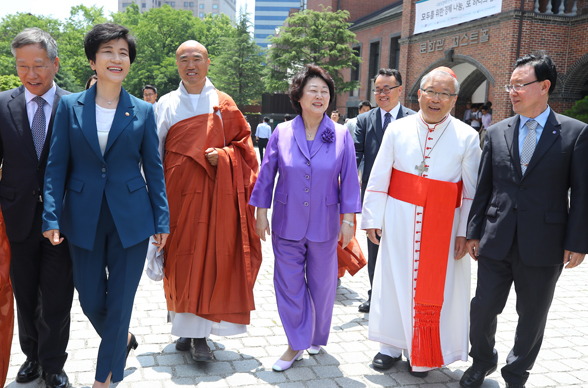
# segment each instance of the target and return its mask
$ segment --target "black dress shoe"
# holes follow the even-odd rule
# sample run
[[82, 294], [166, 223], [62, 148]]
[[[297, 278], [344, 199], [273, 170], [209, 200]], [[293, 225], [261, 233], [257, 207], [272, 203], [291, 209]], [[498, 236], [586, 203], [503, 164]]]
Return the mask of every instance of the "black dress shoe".
[[126, 365], [126, 361], [128, 358], [131, 349], [135, 349], [138, 347], [138, 343], [135, 336], [131, 333], [130, 332], [131, 336], [130, 340], [127, 345], [127, 349], [125, 361], [125, 365]]
[[506, 388], [525, 388], [525, 385], [523, 384], [517, 384], [505, 382], [506, 386]]
[[26, 360], [22, 365], [17, 373], [16, 382], [21, 383], [26, 383], [37, 379], [41, 375], [42, 369], [38, 361]]
[[370, 311], [370, 300], [367, 300], [367, 301], [363, 303], [358, 307], [358, 311], [364, 313], [369, 313]]
[[428, 371], [424, 371], [416, 372], [418, 371], [413, 371], [412, 368], [410, 361], [408, 359], [407, 365], [408, 371], [412, 376], [417, 377], [423, 378], [428, 376]]
[[402, 356], [395, 357], [391, 357], [387, 355], [381, 354], [383, 353], [379, 353], [374, 357], [373, 362], [373, 367], [379, 369], [388, 369], [392, 367], [397, 361], [400, 361]]
[[190, 351], [192, 359], [197, 362], [209, 362], [214, 360], [214, 356], [212, 352], [207, 343], [206, 338], [194, 338], [192, 341]]
[[460, 381], [460, 386], [464, 388], [478, 388], [483, 384], [485, 377], [494, 372], [498, 367], [494, 366], [489, 369], [477, 369], [472, 366], [465, 371]]
[[46, 388], [70, 388], [71, 386], [67, 375], [63, 369], [61, 372], [53, 374], [49, 373], [43, 375], [45, 382]]
[[175, 346], [178, 351], [189, 351], [191, 347], [192, 338], [182, 337], [181, 337], [176, 341], [176, 345]]

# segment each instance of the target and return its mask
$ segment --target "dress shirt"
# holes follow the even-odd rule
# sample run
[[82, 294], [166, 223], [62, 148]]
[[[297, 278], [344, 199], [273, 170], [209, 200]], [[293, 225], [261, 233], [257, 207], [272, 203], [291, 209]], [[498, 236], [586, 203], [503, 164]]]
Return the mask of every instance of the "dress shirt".
[[[391, 123], [396, 120], [401, 105], [399, 102], [393, 109], [389, 111], [389, 112], [391, 115], [390, 123]], [[381, 108], [379, 108], [380, 113], [381, 117], [382, 126], [385, 120], [385, 114], [388, 113], [387, 111], [386, 111]]]
[[271, 126], [264, 122], [257, 126], [256, 132], [255, 136], [256, 136], [260, 138], [269, 139], [271, 135]]
[[538, 124], [535, 131], [536, 133], [536, 145], [540, 138], [551, 110], [549, 106], [548, 105], [546, 109], [541, 114], [534, 118], [530, 118], [520, 115], [519, 134], [519, 156], [521, 155], [524, 141], [529, 131], [528, 127], [526, 125], [527, 121], [531, 120], [531, 119], [535, 120]]
[[465, 122], [471, 119], [472, 112], [471, 109], [466, 109], [465, 113], [464, 114], [463, 121]]
[[489, 129], [487, 128], [491, 125], [492, 115], [489, 113], [486, 114], [481, 116], [482, 125], [484, 129]]
[[[45, 134], [47, 134], [48, 127], [50, 122], [56, 89], [55, 82], [53, 85], [45, 94], [41, 96], [47, 103], [43, 106], [45, 117], [46, 123], [45, 130]], [[33, 100], [37, 96], [28, 91], [25, 86], [25, 94], [27, 114], [29, 122], [31, 128], [34, 116], [39, 105]]]

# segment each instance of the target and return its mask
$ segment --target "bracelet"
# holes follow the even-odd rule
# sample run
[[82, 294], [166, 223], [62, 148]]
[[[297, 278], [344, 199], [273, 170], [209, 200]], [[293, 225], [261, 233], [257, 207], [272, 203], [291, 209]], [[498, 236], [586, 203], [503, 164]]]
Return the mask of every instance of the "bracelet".
[[342, 220], [342, 222], [347, 224], [351, 227], [353, 228], [354, 226], [354, 222], [349, 221], [345, 220]]

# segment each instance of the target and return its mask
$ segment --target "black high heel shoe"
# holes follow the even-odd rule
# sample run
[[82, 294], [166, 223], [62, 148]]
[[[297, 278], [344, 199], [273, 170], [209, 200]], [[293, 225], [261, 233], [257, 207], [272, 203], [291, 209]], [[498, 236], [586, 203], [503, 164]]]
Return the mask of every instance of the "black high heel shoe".
[[126, 366], [126, 361], [128, 358], [131, 349], [135, 349], [138, 347], [138, 343], [135, 336], [131, 333], [130, 332], [131, 336], [129, 343], [128, 341], [126, 356], [125, 360], [125, 364]]

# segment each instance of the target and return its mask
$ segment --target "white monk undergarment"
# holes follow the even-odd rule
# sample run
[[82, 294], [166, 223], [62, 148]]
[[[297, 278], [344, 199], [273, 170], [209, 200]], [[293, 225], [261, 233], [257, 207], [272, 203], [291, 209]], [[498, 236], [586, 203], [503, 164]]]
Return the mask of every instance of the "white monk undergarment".
[[[450, 116], [435, 125], [426, 125], [420, 113], [392, 122], [386, 131], [368, 183], [363, 206], [361, 229], [383, 229], [374, 277], [369, 322], [369, 338], [381, 343], [382, 352], [393, 357], [399, 356], [402, 350], [410, 357], [413, 336], [414, 314], [414, 299], [418, 278], [423, 208], [391, 197], [388, 193], [393, 169], [430, 179], [448, 182], [463, 182], [462, 206], [455, 209], [445, 277], [445, 285], [439, 325], [441, 348], [444, 366], [460, 359], [467, 360], [470, 292], [470, 258], [467, 254], [460, 260], [454, 260], [454, 245], [457, 236], [465, 236], [468, 215], [475, 189], [481, 152], [477, 132], [464, 123]], [[413, 371], [426, 371], [432, 368], [413, 366]]]

